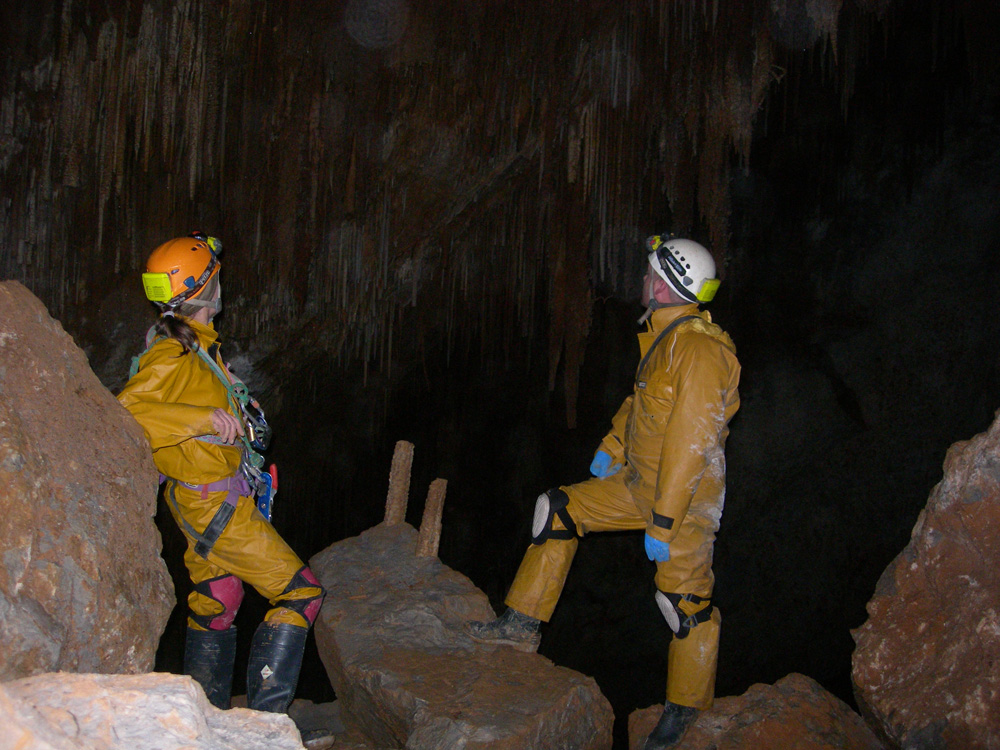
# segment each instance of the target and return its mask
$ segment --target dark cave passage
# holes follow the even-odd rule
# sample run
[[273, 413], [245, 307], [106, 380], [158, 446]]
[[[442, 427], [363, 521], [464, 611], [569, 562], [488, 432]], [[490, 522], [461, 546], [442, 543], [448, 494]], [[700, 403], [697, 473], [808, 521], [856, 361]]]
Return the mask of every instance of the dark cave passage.
[[[275, 13], [271, 33], [255, 13], [207, 14], [206, 25], [224, 36], [219, 58], [199, 74], [226, 80], [225, 97], [186, 100], [206, 125], [186, 131], [166, 113], [153, 124], [128, 120], [116, 168], [91, 165], [86, 119], [61, 132], [52, 122], [72, 119], [54, 93], [22, 82], [44, 78], [43, 56], [71, 53], [55, 30], [80, 29], [79, 65], [105, 63], [96, 31], [123, 9], [123, 39], [159, 12], [122, 2], [101, 10], [65, 0], [27, 11], [3, 10], [5, 42], [22, 66], [6, 62], [0, 113], [22, 124], [0, 133], [2, 272], [31, 286], [86, 350], [105, 384], [119, 387], [142, 334], [137, 268], [155, 240], [204, 221], [226, 240], [227, 311], [217, 321], [236, 371], [258, 391], [276, 434], [269, 456], [281, 469], [273, 524], [303, 559], [380, 522], [394, 443], [404, 439], [416, 445], [408, 519], [417, 526], [428, 486], [437, 476], [449, 480], [439, 558], [483, 589], [498, 613], [526, 546], [534, 498], [548, 488], [585, 479], [593, 453], [635, 376], [643, 236], [675, 228], [714, 245], [725, 281], [709, 312], [734, 339], [743, 369], [740, 410], [730, 428], [726, 509], [715, 550], [715, 603], [724, 615], [716, 695], [735, 695], [793, 672], [807, 674], [852, 707], [851, 638], [885, 566], [903, 549], [951, 444], [986, 429], [1000, 404], [1000, 107], [996, 54], [979, 37], [997, 12], [989, 2], [842, 3], [837, 34], [796, 21], [762, 27], [773, 3], [748, 3], [720, 22], [718, 36], [680, 31], [681, 13], [584, 3], [577, 19], [547, 13], [548, 35], [524, 3], [465, 10], [441, 1], [414, 22], [413, 40], [395, 52], [357, 51], [339, 25], [343, 3]], [[585, 537], [540, 651], [552, 661], [594, 677], [615, 709], [617, 748], [630, 711], [663, 701], [669, 632], [654, 602], [653, 566], [644, 556], [641, 533]], [[187, 588], [181, 536], [163, 507], [158, 522], [179, 600], [160, 645], [156, 669], [180, 673]], [[550, 391], [552, 343], [589, 319], [572, 430], [564, 377], [568, 345]], [[32, 220], [19, 195], [38, 189], [32, 160], [54, 141], [57, 164], [43, 176], [57, 186]], [[310, 638], [298, 696], [324, 703], [335, 696]], [[250, 637], [268, 603], [249, 593], [239, 616], [238, 695]], [[711, 106], [723, 60], [741, 70], [731, 121]], [[769, 68], [756, 70], [758, 48], [743, 38], [768, 41]], [[678, 81], [681, 53], [690, 55], [691, 80]], [[718, 43], [727, 38], [744, 40], [725, 58]], [[94, 83], [104, 118], [112, 95]], [[48, 31], [32, 42], [22, 31], [33, 24]], [[170, 57], [176, 76], [192, 72]]]

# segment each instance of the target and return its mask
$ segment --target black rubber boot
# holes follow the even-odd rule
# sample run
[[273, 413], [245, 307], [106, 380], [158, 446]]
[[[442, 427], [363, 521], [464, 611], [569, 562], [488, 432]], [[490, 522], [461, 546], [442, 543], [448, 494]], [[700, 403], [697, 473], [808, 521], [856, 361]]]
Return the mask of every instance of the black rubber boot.
[[198, 630], [188, 627], [186, 636], [183, 668], [184, 674], [191, 676], [201, 685], [212, 705], [221, 709], [229, 709], [230, 705], [234, 664], [237, 642], [237, 627], [231, 627], [226, 630]]
[[663, 712], [656, 727], [646, 740], [643, 746], [643, 750], [666, 750], [673, 747], [683, 736], [698, 714], [698, 709], [678, 705], [668, 701], [665, 705]]
[[534, 618], [508, 607], [504, 613], [499, 617], [487, 622], [473, 621], [468, 624], [467, 631], [473, 639], [480, 642], [501, 645], [509, 645], [516, 649], [531, 653], [537, 651], [540, 641], [540, 621]]
[[247, 699], [249, 709], [285, 714], [294, 697], [299, 675], [308, 629], [303, 627], [284, 623], [273, 624], [264, 622], [257, 629], [253, 637], [247, 667]]

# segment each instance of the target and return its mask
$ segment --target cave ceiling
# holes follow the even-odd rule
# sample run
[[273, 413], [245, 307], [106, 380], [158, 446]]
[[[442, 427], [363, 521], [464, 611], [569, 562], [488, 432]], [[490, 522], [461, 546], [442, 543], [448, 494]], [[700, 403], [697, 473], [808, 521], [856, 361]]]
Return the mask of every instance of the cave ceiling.
[[[551, 378], [561, 357], [571, 375], [582, 354], [594, 294], [628, 294], [642, 263], [636, 243], [652, 231], [688, 232], [710, 246], [725, 277], [732, 252], [730, 180], [748, 161], [755, 124], [767, 100], [801, 69], [832, 79], [848, 109], [857, 72], [869, 49], [891, 35], [893, 8], [889, 0], [664, 0], [572, 3], [369, 0], [300, 3], [179, 0], [173, 2], [43, 0], [5, 4], [0, 13], [4, 53], [0, 94], [0, 277], [23, 280], [71, 330], [81, 330], [109, 298], [119, 311], [148, 251], [168, 237], [200, 228], [224, 242], [227, 334], [237, 339], [290, 339], [339, 361], [391, 361], [402, 340], [432, 339], [445, 348], [476, 337], [501, 355], [516, 338], [547, 335]], [[987, 4], [968, 0], [947, 7], [926, 3], [942, 20], [942, 40], [964, 34], [976, 69], [991, 73], [982, 16]]]

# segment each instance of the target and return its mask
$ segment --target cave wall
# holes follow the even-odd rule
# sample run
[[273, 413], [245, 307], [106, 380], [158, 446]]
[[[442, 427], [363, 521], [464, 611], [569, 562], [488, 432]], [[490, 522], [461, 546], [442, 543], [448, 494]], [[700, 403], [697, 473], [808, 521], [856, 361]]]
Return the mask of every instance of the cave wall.
[[587, 303], [574, 307], [570, 298], [589, 295], [589, 280], [620, 290], [639, 263], [631, 255], [636, 240], [655, 230], [697, 231], [723, 262], [728, 254], [728, 183], [733, 153], [746, 157], [755, 114], [778, 73], [772, 66], [771, 28], [806, 25], [812, 44], [836, 25], [812, 29], [809, 15], [787, 21], [788, 9], [762, 2], [731, 5], [664, 2], [632, 6], [594, 0], [573, 7], [520, 2], [464, 3], [349, 2], [281, 3], [51, 0], [3, 7], [0, 103], [2, 197], [0, 207], [1, 276], [22, 280], [75, 332], [94, 322], [94, 308], [134, 276], [149, 250], [165, 238], [198, 227], [224, 239], [230, 336], [282, 335], [291, 317], [323, 330], [309, 342], [338, 357], [391, 362], [400, 309], [417, 304], [425, 310], [420, 326], [450, 340], [484, 334], [509, 352], [510, 340], [550, 324], [551, 358], [557, 362], [564, 348], [576, 368], [587, 326]]
[[[1000, 399], [997, 358], [996, 72], [988, 31], [997, 25], [995, 2], [889, 2], [577, 3], [572, 14], [551, 3], [366, 3], [50, 2], [0, 6], [0, 237], [0, 275], [26, 283], [86, 348], [106, 385], [120, 384], [149, 317], [135, 278], [144, 255], [163, 238], [198, 227], [223, 237], [227, 309], [220, 321], [236, 368], [261, 395], [278, 433], [271, 456], [284, 472], [274, 522], [303, 557], [378, 521], [393, 443], [402, 438], [417, 444], [411, 512], [419, 520], [421, 492], [436, 475], [450, 480], [440, 557], [472, 578], [498, 606], [520, 560], [534, 497], [549, 486], [579, 479], [633, 375], [639, 238], [665, 228], [691, 232], [711, 245], [726, 279], [712, 313], [733, 334], [744, 364], [743, 409], [732, 426], [728, 507], [717, 549], [718, 601], [726, 616], [719, 687], [726, 694], [799, 670], [849, 701], [849, 628], [859, 625], [879, 571], [902, 547], [950, 443], [984, 429]], [[630, 535], [607, 535], [584, 543], [542, 650], [557, 662], [594, 675], [619, 712], [660, 700], [667, 650], [641, 545]], [[167, 518], [163, 542], [178, 571], [180, 547]], [[267, 605], [249, 598], [240, 617], [250, 624]], [[160, 654], [159, 668], [179, 666], [176, 652]]]

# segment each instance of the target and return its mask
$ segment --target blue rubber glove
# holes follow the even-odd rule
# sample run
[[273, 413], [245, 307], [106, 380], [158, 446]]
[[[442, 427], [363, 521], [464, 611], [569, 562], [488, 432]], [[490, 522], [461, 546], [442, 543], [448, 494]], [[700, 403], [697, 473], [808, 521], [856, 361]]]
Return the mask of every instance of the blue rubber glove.
[[670, 560], [670, 556], [669, 543], [660, 541], [651, 536], [647, 533], [645, 536], [645, 551], [649, 560], [657, 562], [666, 562]]
[[599, 449], [596, 453], [594, 458], [590, 466], [590, 471], [592, 475], [598, 478], [604, 478], [614, 474], [621, 469], [621, 465], [612, 467], [613, 457], [605, 451]]

